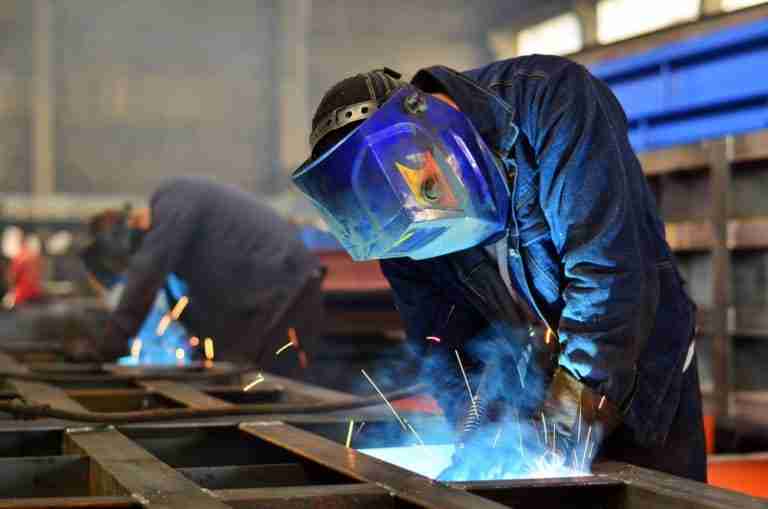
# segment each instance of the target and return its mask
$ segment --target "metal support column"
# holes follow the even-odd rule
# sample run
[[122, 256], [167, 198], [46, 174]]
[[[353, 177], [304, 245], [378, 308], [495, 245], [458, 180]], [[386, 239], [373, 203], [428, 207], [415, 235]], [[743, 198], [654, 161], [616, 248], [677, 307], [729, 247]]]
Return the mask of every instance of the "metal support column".
[[305, 159], [308, 152], [308, 138], [310, 130], [309, 119], [311, 109], [309, 105], [308, 92], [308, 73], [307, 38], [310, 27], [311, 15], [311, 0], [281, 0], [277, 5], [279, 16], [277, 79], [279, 86], [278, 101], [279, 123], [279, 158], [283, 171], [292, 171]]
[[54, 7], [51, 0], [34, 0], [33, 64], [34, 68], [31, 86], [31, 158], [32, 164], [31, 193], [38, 199], [53, 194], [55, 185], [55, 94], [53, 86], [53, 41]]
[[731, 262], [728, 241], [728, 207], [730, 184], [730, 163], [733, 159], [733, 138], [729, 137], [708, 142], [708, 152], [710, 172], [710, 184], [712, 204], [711, 213], [712, 245], [711, 253], [712, 265], [712, 360], [714, 383], [714, 392], [716, 411], [718, 416], [728, 416], [731, 410], [732, 376], [732, 348], [728, 319], [731, 300]]

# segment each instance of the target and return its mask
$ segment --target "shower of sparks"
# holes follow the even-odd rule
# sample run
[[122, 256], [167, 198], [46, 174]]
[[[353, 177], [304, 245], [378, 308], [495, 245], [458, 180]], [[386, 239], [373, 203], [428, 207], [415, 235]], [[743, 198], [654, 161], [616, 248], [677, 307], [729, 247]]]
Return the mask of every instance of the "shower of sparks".
[[204, 339], [204, 354], [207, 360], [214, 360], [214, 342], [212, 338], [209, 337]]
[[288, 343], [279, 348], [275, 353], [276, 356], [278, 356], [283, 352], [289, 348], [293, 347], [295, 345], [291, 342], [288, 342]]
[[135, 338], [131, 345], [130, 352], [131, 357], [138, 359], [140, 355], [142, 347], [142, 340], [139, 338]]
[[383, 393], [375, 383], [372, 378], [368, 375], [364, 369], [361, 369], [361, 372], [368, 381], [383, 400], [395, 417], [403, 429], [407, 431], [408, 429], [403, 420], [391, 404]]
[[156, 329], [156, 335], [160, 336], [164, 335], [171, 322], [172, 318], [169, 314], [165, 314], [160, 320]]
[[198, 337], [196, 336], [191, 336], [193, 337], [189, 338], [189, 342], [190, 346], [195, 347], [196, 347], [199, 345], [200, 341]]
[[352, 436], [354, 428], [354, 420], [350, 420], [345, 444], [346, 448], [350, 448], [352, 439]]
[[178, 320], [186, 307], [189, 301], [188, 296], [181, 296], [171, 311], [171, 316], [174, 320]]
[[263, 374], [259, 373], [255, 379], [247, 384], [248, 385], [244, 386], [242, 390], [245, 392], [249, 391], [251, 389], [257, 385], [265, 381]]
[[474, 396], [473, 396], [470, 383], [459, 354], [458, 350], [454, 350], [454, 351], [458, 364], [460, 370], [466, 385], [470, 400], [471, 409], [475, 417], [479, 419], [479, 414], [477, 406], [477, 402]]
[[184, 352], [183, 348], [177, 348], [175, 351], [175, 355], [177, 359], [177, 360], [181, 361], [184, 360], [185, 354], [185, 350]]

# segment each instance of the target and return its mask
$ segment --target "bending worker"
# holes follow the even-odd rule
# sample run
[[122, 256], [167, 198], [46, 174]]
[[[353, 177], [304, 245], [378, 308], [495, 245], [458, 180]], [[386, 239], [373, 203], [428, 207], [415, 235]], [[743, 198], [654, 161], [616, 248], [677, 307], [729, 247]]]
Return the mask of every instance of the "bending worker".
[[[435, 379], [435, 395], [447, 416], [465, 425], [453, 467], [472, 469], [472, 463], [481, 463], [484, 469], [501, 468], [515, 455], [525, 457], [525, 450], [493, 445], [490, 453], [462, 455], [463, 446], [475, 440], [466, 434], [502, 418], [543, 422], [543, 440], [565, 463], [577, 467], [586, 454], [623, 461], [699, 480], [706, 478], [701, 399], [693, 339], [695, 311], [666, 242], [663, 223], [628, 138], [626, 115], [610, 90], [583, 67], [561, 57], [531, 56], [497, 62], [476, 70], [459, 72], [440, 66], [423, 69], [408, 84], [388, 68], [346, 78], [326, 92], [312, 120], [311, 156], [293, 175], [294, 182], [311, 199], [343, 246], [357, 260], [380, 259], [416, 353], [429, 361], [464, 356], [473, 386], [461, 403], [459, 375]], [[589, 443], [592, 430], [600, 430], [603, 443]]]
[[[200, 338], [212, 337], [215, 342], [215, 359], [258, 363], [266, 370], [276, 365], [275, 350], [291, 338], [302, 365], [307, 363], [306, 346], [313, 335], [320, 332], [322, 324], [322, 272], [319, 262], [303, 245], [296, 228], [244, 191], [203, 178], [177, 178], [167, 182], [152, 195], [149, 208], [127, 212], [107, 211], [92, 219], [91, 229], [94, 240], [83, 256], [89, 272], [106, 285], [122, 273], [125, 286], [119, 301], [108, 322], [105, 337], [97, 349], [102, 358], [114, 358], [127, 354], [130, 341], [135, 337], [169, 275], [174, 274], [187, 285], [187, 304], [180, 318], [187, 330]], [[287, 351], [281, 358], [291, 358]]]

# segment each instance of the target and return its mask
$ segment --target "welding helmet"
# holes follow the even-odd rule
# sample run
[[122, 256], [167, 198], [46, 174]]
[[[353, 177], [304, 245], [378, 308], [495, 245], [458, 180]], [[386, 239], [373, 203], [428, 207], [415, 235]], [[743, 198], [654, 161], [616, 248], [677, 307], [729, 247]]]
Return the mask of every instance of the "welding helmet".
[[509, 204], [509, 192], [506, 179], [501, 167], [468, 118], [458, 110], [411, 85], [401, 84], [385, 101], [369, 100], [337, 108], [320, 121], [309, 142], [314, 146], [324, 134], [354, 121], [364, 120], [350, 132], [322, 153], [313, 157], [293, 173], [293, 181], [313, 203], [342, 245], [356, 261], [406, 256], [415, 259], [430, 258], [473, 247], [495, 237], [505, 230]]
[[120, 211], [110, 210], [98, 215], [91, 221], [90, 230], [91, 238], [81, 251], [80, 255], [86, 269], [90, 273], [107, 289], [113, 287], [120, 279], [120, 275], [126, 270], [131, 257], [138, 249], [145, 234], [143, 230], [129, 226], [130, 206], [126, 206]]

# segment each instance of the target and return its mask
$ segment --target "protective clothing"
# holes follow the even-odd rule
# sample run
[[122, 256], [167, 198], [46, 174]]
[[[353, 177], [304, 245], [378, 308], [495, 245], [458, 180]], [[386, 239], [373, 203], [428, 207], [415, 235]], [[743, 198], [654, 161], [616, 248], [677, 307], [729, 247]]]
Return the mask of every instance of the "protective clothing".
[[494, 156], [465, 115], [443, 102], [410, 86], [403, 86], [380, 107], [370, 101], [358, 106], [362, 110], [355, 116], [356, 105], [347, 106], [339, 112], [354, 118], [363, 117], [375, 110], [363, 123], [326, 152], [298, 169], [293, 176], [294, 182], [312, 201], [336, 237], [355, 260], [364, 260], [407, 256], [413, 259], [431, 258], [475, 246], [503, 233], [507, 223], [509, 196], [506, 176]]

